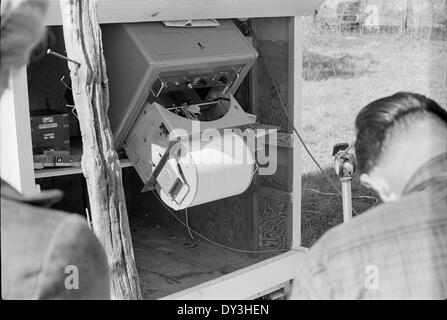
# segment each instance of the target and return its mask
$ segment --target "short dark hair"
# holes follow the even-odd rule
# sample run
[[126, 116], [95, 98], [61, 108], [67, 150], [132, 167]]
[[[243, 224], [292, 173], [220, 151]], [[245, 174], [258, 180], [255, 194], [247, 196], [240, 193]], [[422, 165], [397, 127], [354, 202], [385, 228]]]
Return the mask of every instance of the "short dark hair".
[[441, 107], [434, 101], [422, 95], [406, 92], [399, 92], [394, 95], [377, 100], [364, 107], [359, 113], [356, 118], [355, 124], [357, 135], [356, 134], [355, 150], [358, 166], [360, 173], [368, 173], [377, 163], [380, 156], [389, 131], [409, 117], [411, 115], [419, 115], [422, 117], [430, 117], [440, 118], [446, 125], [447, 121], [447, 111]]

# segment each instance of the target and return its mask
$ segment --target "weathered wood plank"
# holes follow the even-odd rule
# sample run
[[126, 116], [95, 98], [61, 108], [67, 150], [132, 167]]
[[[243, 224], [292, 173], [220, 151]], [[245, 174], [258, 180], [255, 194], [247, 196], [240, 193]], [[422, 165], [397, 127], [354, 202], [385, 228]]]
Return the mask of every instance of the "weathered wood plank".
[[[215, 18], [216, 19], [261, 17], [300, 16], [306, 13], [311, 13], [323, 0], [304, 0], [300, 1], [292, 0], [279, 0], [275, 1], [265, 0], [246, 0], [242, 1], [234, 0], [152, 0], [148, 1], [138, 0], [98, 0], [98, 17], [99, 23], [116, 23], [133, 22], [156, 21]], [[46, 25], [60, 25], [62, 22], [58, 0], [50, 0], [50, 4], [46, 21]]]
[[97, 19], [96, 10], [96, 1], [60, 0], [65, 43], [68, 55], [79, 64], [69, 63], [73, 95], [79, 119], [83, 146], [83, 154], [81, 164], [87, 184], [93, 230], [105, 249], [110, 269], [112, 299], [141, 299], [141, 294], [138, 275], [136, 268], [128, 220], [119, 159], [114, 147], [112, 134], [107, 114], [109, 99], [105, 61], [103, 54], [101, 33]]
[[[264, 145], [268, 154], [271, 147], [275, 148], [282, 142], [281, 138], [290, 136], [290, 128], [281, 106], [281, 102], [277, 94], [275, 83], [278, 87], [282, 98], [286, 105], [288, 86], [288, 40], [287, 35], [288, 29], [287, 18], [265, 18], [261, 19], [253, 19], [251, 24], [253, 33], [254, 42], [259, 53], [257, 61], [254, 67], [256, 76], [253, 95], [255, 99], [257, 120], [263, 123], [281, 127], [276, 145]], [[255, 229], [258, 248], [261, 250], [286, 248], [289, 243], [287, 222], [289, 213], [292, 207], [289, 201], [282, 201], [274, 197], [268, 197], [259, 193], [255, 193], [255, 220], [257, 224]], [[257, 177], [256, 183], [261, 186], [288, 192], [292, 192], [291, 177], [291, 150], [287, 148], [278, 148], [275, 161], [276, 171], [274, 175], [261, 175]]]
[[[259, 175], [257, 180], [257, 184], [264, 186], [286, 191], [288, 192], [292, 192], [291, 176], [292, 172], [291, 159], [291, 150], [286, 148], [277, 148], [277, 155], [276, 159], [271, 159], [272, 162], [271, 165], [276, 166], [276, 172], [272, 175]], [[270, 145], [266, 146], [267, 149]]]
[[291, 208], [291, 203], [288, 201], [284, 201], [270, 197], [260, 196], [258, 202], [258, 223], [259, 234], [258, 239], [260, 248], [272, 249], [270, 248], [281, 249], [289, 248], [292, 240], [287, 236], [289, 235], [288, 230], [289, 212]]
[[254, 250], [253, 244], [255, 240], [251, 237], [253, 225], [253, 210], [251, 204], [252, 193], [249, 190], [239, 195], [223, 199], [188, 209], [190, 226], [205, 236], [219, 243], [242, 250]]
[[[287, 104], [288, 76], [288, 45], [287, 41], [279, 40], [256, 40], [257, 48], [260, 53], [260, 57], [258, 57], [257, 66], [258, 81], [257, 86], [257, 120], [262, 123], [279, 126], [285, 132], [291, 132], [290, 127], [284, 114], [273, 82], [268, 71], [266, 64], [267, 63], [278, 88], [284, 103]], [[265, 20], [276, 20], [274, 19], [255, 19], [257, 24], [264, 23]]]
[[281, 104], [284, 104], [295, 126], [299, 128], [301, 95], [302, 57], [303, 30], [300, 17], [284, 18], [254, 19], [252, 25], [254, 36], [254, 42], [261, 54], [254, 68], [257, 74], [256, 89], [256, 108], [259, 122], [263, 123], [280, 126], [282, 131], [278, 137], [276, 146], [286, 146], [277, 150], [277, 169], [274, 175], [258, 177], [257, 184], [271, 188], [282, 190], [293, 195], [293, 205], [263, 196], [259, 196], [257, 202], [257, 210], [259, 229], [259, 238], [267, 238], [263, 243], [273, 246], [280, 244], [280, 246], [288, 245], [299, 246], [301, 230], [300, 200], [301, 180], [300, 175], [301, 160], [300, 148], [298, 139], [294, 139], [292, 126], [287, 119]]

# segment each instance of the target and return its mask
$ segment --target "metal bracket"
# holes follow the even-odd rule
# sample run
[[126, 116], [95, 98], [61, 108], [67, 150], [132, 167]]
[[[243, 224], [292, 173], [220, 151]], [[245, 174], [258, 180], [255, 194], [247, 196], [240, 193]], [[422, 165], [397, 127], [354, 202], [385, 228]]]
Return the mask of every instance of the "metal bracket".
[[151, 173], [141, 192], [142, 193], [153, 190], [155, 189], [156, 181], [157, 177], [169, 158], [169, 156], [174, 146], [176, 146], [178, 141], [171, 141], [168, 146], [168, 147], [158, 163]]
[[155, 94], [151, 86], [150, 92], [155, 96], [153, 97], [158, 97], [164, 88], [165, 87], [165, 83], [159, 78], [158, 79], [160, 82], [161, 83], [159, 91], [158, 90], [157, 94]]
[[236, 77], [236, 78], [228, 82], [228, 83], [222, 92], [224, 94], [226, 94], [233, 85], [239, 80], [240, 76], [240, 68], [239, 70], [235, 70], [234, 66], [233, 69], [234, 73], [235, 71]]

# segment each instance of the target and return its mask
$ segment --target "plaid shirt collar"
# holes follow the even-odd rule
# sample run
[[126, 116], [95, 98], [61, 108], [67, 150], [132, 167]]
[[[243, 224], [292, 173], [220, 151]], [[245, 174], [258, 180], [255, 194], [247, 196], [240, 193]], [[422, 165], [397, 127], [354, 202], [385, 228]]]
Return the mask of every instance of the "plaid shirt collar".
[[411, 178], [404, 188], [403, 195], [405, 195], [415, 191], [422, 190], [435, 183], [447, 181], [447, 153], [443, 153], [427, 162], [420, 167]]

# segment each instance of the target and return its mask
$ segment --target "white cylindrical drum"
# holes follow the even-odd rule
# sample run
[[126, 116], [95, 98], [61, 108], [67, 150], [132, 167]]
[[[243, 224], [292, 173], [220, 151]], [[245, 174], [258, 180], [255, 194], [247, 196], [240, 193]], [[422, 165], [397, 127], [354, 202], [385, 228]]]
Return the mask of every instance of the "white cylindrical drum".
[[230, 131], [213, 135], [207, 139], [202, 134], [202, 138], [191, 139], [187, 141], [179, 142], [182, 151], [181, 156], [177, 158], [181, 172], [185, 181], [189, 187], [189, 192], [180, 203], [166, 194], [163, 190], [160, 190], [161, 199], [169, 206], [175, 210], [179, 210], [239, 194], [245, 191], [251, 184], [255, 162], [254, 156], [251, 150], [247, 145], [242, 136]]

